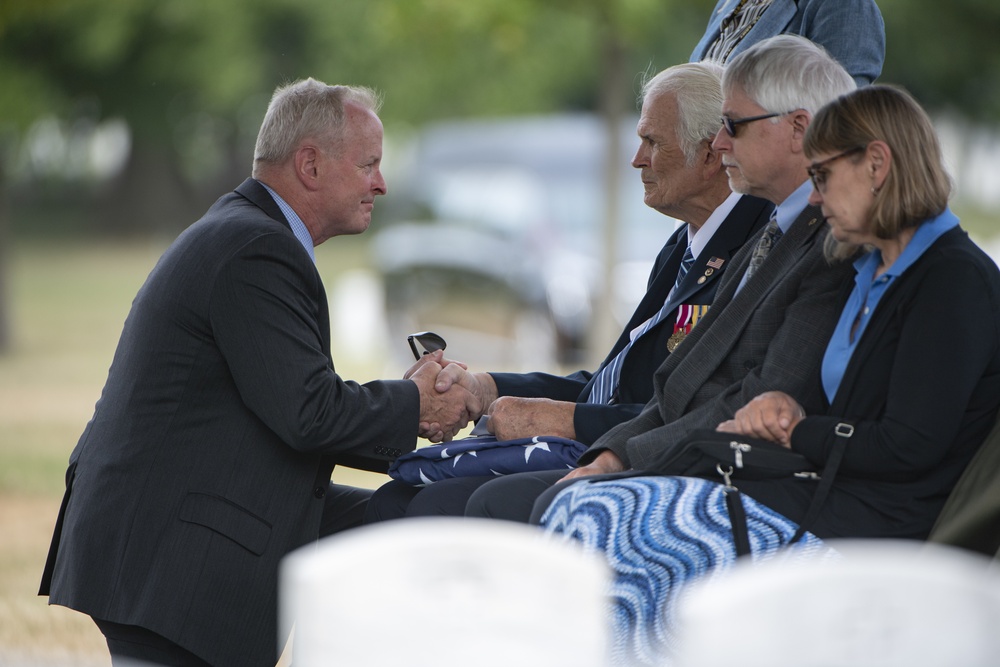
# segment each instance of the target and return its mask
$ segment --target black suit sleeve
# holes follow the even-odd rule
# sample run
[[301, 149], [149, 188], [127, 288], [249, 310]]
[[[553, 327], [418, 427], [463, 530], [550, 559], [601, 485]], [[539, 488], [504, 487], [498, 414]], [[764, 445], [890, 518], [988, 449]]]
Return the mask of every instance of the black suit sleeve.
[[321, 283], [310, 265], [302, 263], [302, 250], [290, 234], [261, 234], [235, 252], [220, 269], [211, 297], [210, 314], [212, 332], [244, 403], [287, 444], [300, 451], [319, 451], [330, 454], [367, 454], [376, 446], [392, 442], [415, 443], [419, 411], [419, 395], [415, 384], [407, 380], [372, 382], [364, 385], [342, 380], [336, 373], [324, 349], [319, 304], [325, 302]]

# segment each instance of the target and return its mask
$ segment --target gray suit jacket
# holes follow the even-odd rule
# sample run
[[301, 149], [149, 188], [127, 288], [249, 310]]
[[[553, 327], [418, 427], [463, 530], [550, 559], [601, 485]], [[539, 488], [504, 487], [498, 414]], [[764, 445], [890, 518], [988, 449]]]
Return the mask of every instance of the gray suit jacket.
[[333, 369], [326, 295], [320, 276], [268, 192], [250, 178], [235, 191], [223, 197], [166, 251], [133, 301], [100, 401], [70, 460], [66, 491], [40, 590], [57, 603], [105, 620], [144, 627], [168, 638], [214, 665], [273, 666], [277, 659], [277, 591], [279, 562], [287, 552], [317, 539], [333, 464], [347, 458], [386, 461], [415, 445], [419, 408], [418, 388], [406, 380], [358, 384], [340, 379]]
[[853, 269], [848, 261], [831, 266], [823, 256], [822, 245], [828, 228], [818, 208], [808, 206], [798, 217], [758, 271], [737, 294], [737, 288], [748, 265], [755, 243], [749, 243], [732, 259], [733, 265], [725, 274], [710, 312], [654, 374], [655, 395], [639, 416], [615, 428], [596, 441], [580, 460], [586, 464], [606, 448], [615, 452], [629, 468], [641, 469], [662, 449], [682, 440], [692, 429], [714, 427], [760, 393], [775, 389], [803, 398], [806, 410], [820, 408], [819, 369], [826, 343], [839, 316], [841, 285], [853, 278]]

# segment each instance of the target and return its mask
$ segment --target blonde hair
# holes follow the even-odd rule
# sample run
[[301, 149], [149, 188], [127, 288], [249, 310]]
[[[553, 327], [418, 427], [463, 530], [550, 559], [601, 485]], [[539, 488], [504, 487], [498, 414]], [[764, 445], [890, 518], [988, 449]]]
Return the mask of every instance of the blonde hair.
[[[803, 149], [807, 157], [865, 147], [879, 139], [891, 149], [890, 169], [877, 195], [869, 217], [872, 231], [877, 238], [886, 239], [895, 238], [903, 229], [915, 227], [943, 212], [947, 205], [952, 189], [952, 182], [945, 168], [939, 140], [928, 115], [908, 92], [898, 87], [872, 84], [837, 99], [820, 109], [811, 122], [805, 135]], [[828, 255], [841, 256], [854, 250], [830, 238], [827, 242]]]

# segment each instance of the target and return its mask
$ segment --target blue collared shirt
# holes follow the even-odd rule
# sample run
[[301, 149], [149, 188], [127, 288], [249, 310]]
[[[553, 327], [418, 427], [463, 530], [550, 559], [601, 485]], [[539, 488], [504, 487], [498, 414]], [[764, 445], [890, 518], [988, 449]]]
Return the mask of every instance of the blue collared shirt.
[[315, 264], [315, 254], [313, 240], [308, 230], [303, 222], [287, 202], [282, 198], [271, 188], [262, 182], [261, 184], [272, 197], [287, 220], [294, 234], [305, 249], [313, 262]]
[[[856, 272], [855, 285], [845, 306], [825, 352], [822, 368], [822, 382], [828, 400], [832, 403], [838, 390], [848, 363], [877, 306], [891, 284], [922, 256], [925, 252], [939, 237], [959, 224], [958, 218], [947, 207], [944, 212], [918, 226], [912, 238], [895, 262], [881, 276], [875, 277], [876, 271], [882, 260], [880, 251], [876, 249], [869, 251], [854, 262]], [[850, 333], [857, 323], [853, 338]]]

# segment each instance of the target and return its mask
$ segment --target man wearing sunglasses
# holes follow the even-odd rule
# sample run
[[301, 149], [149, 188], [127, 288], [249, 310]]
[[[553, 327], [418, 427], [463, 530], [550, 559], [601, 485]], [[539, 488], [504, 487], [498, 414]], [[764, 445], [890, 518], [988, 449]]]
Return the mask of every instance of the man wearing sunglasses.
[[[646, 469], [663, 449], [680, 442], [694, 429], [716, 427], [765, 390], [786, 390], [795, 395], [812, 395], [812, 380], [818, 373], [824, 345], [839, 315], [838, 292], [851, 278], [850, 263], [828, 264], [821, 249], [828, 228], [819, 209], [809, 206], [809, 163], [802, 151], [802, 138], [815, 110], [856, 87], [850, 75], [821, 48], [800, 36], [778, 36], [764, 41], [732, 59], [723, 76], [723, 114], [712, 148], [721, 153], [732, 191], [761, 197], [775, 204], [775, 211], [761, 235], [734, 257], [707, 316], [654, 374], [654, 397], [637, 417], [614, 428], [596, 441], [580, 459], [580, 466], [561, 478], [566, 483], [592, 475]], [[521, 473], [495, 479], [477, 489], [467, 504], [467, 514], [522, 521], [537, 520], [557, 490], [560, 473]]]
[[[636, 416], [653, 394], [652, 373], [708, 312], [721, 277], [732, 262], [732, 256], [765, 224], [772, 206], [764, 200], [731, 193], [720, 157], [711, 145], [721, 109], [721, 66], [708, 63], [691, 63], [670, 68], [653, 77], [644, 87], [642, 110], [637, 130], [640, 143], [632, 162], [644, 184], [644, 203], [669, 217], [686, 222], [671, 235], [655, 262], [643, 300], [597, 372], [582, 371], [566, 376], [537, 373], [469, 373], [460, 365], [447, 366], [439, 377], [437, 387], [444, 391], [453, 383], [474, 389], [484, 409], [491, 403], [489, 427], [502, 441], [537, 435], [555, 435], [590, 444], [611, 427]], [[438, 481], [421, 490], [400, 482], [391, 482], [377, 491], [369, 504], [366, 520], [382, 520], [404, 515], [463, 514], [468, 494], [491, 478], [465, 477]], [[411, 344], [438, 344], [423, 333], [412, 336]]]

